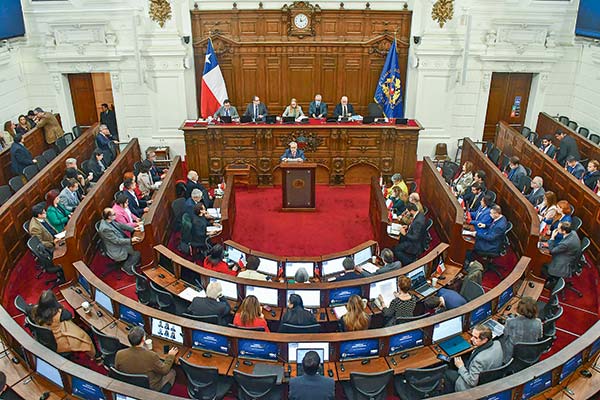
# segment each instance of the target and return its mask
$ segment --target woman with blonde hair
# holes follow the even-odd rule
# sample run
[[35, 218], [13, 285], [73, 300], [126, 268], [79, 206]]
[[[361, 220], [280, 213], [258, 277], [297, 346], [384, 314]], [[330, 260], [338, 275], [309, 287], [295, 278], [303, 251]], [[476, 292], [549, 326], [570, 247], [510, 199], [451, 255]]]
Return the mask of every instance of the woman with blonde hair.
[[250, 328], [263, 327], [265, 332], [270, 332], [266, 321], [262, 312], [261, 304], [256, 297], [248, 294], [242, 302], [237, 313], [234, 315], [233, 325], [241, 327]]
[[346, 304], [347, 312], [340, 320], [340, 325], [341, 331], [349, 332], [350, 331], [359, 331], [368, 329], [370, 320], [369, 315], [365, 311], [365, 304], [359, 295], [352, 295], [349, 299], [348, 303]]
[[2, 148], [4, 148], [8, 147], [14, 142], [14, 138], [16, 134], [15, 129], [15, 124], [11, 121], [6, 121], [4, 124], [4, 131], [2, 136], [0, 139], [0, 144]]
[[553, 223], [555, 218], [559, 213], [559, 209], [557, 205], [557, 198], [555, 193], [551, 191], [546, 191], [542, 203], [538, 207], [538, 215], [543, 226], [539, 229], [542, 231], [545, 225], [549, 225]]
[[457, 178], [453, 181], [453, 185], [455, 189], [455, 195], [462, 196], [465, 192], [471, 185], [474, 179], [473, 170], [473, 164], [471, 161], [467, 161], [463, 164], [461, 172]]

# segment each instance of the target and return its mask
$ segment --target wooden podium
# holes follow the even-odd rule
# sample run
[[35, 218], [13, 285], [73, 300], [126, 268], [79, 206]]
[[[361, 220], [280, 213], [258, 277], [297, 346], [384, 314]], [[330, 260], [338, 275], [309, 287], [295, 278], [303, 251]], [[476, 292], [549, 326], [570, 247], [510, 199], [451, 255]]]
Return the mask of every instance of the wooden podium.
[[315, 203], [316, 163], [296, 162], [282, 162], [280, 166], [282, 173], [282, 211], [315, 211]]

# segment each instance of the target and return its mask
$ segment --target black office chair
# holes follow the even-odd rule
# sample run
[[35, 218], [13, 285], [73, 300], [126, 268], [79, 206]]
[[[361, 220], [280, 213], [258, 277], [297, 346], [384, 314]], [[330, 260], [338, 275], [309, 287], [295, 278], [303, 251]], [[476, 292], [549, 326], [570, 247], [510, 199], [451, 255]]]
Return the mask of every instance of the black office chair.
[[578, 133], [582, 136], [586, 138], [587, 138], [590, 132], [588, 128], [583, 127], [579, 127]]
[[201, 316], [190, 314], [189, 314], [185, 312], [181, 314], [182, 315], [180, 316], [194, 320], [217, 325], [219, 324], [219, 316], [217, 315], [211, 315]]
[[559, 303], [558, 298], [561, 292], [565, 289], [566, 285], [564, 278], [560, 277], [562, 278], [558, 278], [555, 284], [550, 293], [548, 302], [537, 301], [538, 317], [543, 321], [548, 318], [554, 315], [557, 307]]
[[570, 117], [564, 116], [559, 116], [558, 121], [563, 124], [566, 125], [568, 125], [570, 119], [568, 118]]
[[493, 203], [495, 203], [497, 198], [497, 194], [493, 191], [491, 190], [487, 190], [485, 193], [489, 195], [492, 202]]
[[6, 203], [13, 193], [11, 189], [8, 185], [1, 185], [0, 188], [0, 206]]
[[119, 262], [112, 260], [108, 254], [106, 247], [102, 238], [99, 232], [99, 228], [101, 221], [101, 219], [95, 223], [95, 229], [97, 234], [96, 245], [98, 251], [102, 256], [107, 258], [113, 261], [109, 263], [107, 270], [102, 273], [99, 277], [103, 278], [112, 272], [117, 272], [116, 280], [122, 280], [121, 268], [123, 265], [123, 261]]
[[460, 167], [459, 164], [455, 163], [451, 161], [445, 161], [442, 166], [442, 176], [448, 184], [450, 184]]
[[57, 154], [55, 150], [53, 149], [48, 149], [42, 153], [42, 155], [46, 160], [49, 164], [55, 157], [56, 159]]
[[156, 300], [153, 296], [152, 291], [150, 287], [149, 281], [147, 277], [136, 270], [136, 267], [131, 270], [134, 274], [136, 282], [136, 294], [140, 303], [146, 305], [152, 305], [156, 304]]
[[494, 264], [494, 259], [506, 255], [508, 248], [510, 244], [508, 237], [509, 232], [512, 230], [513, 226], [512, 222], [508, 222], [505, 232], [504, 242], [503, 242], [499, 252], [495, 253], [477, 252], [478, 255], [481, 256], [484, 262], [485, 271], [491, 271], [495, 273], [502, 280], [502, 275], [498, 269], [498, 265]]
[[464, 279], [462, 285], [460, 293], [468, 302], [482, 296], [485, 292], [482, 286], [475, 282], [469, 279]]
[[30, 236], [29, 228], [30, 220], [26, 220], [22, 225], [23, 230], [24, 230], [28, 237], [29, 236]]
[[517, 188], [524, 194], [526, 194], [531, 190], [531, 186], [532, 178], [527, 175], [523, 175], [519, 180], [517, 184]]
[[572, 120], [568, 122], [567, 126], [571, 129], [575, 131], [576, 131], [578, 127], [578, 123], [574, 121], [573, 122]]
[[55, 143], [55, 145], [58, 151], [58, 153], [60, 153], [66, 149], [67, 145], [67, 143], [64, 137], [65, 136], [58, 138]]
[[68, 146], [73, 143], [74, 139], [73, 134], [69, 132], [66, 132], [63, 137], [67, 146]]
[[43, 156], [39, 156], [35, 158], [36, 162], [35, 164], [40, 171], [46, 166], [49, 164]]
[[89, 174], [91, 171], [90, 164], [90, 160], [85, 160], [81, 163], [81, 167], [84, 173]]
[[147, 375], [141, 374], [131, 374], [119, 371], [112, 365], [109, 369], [109, 376], [115, 379], [140, 387], [150, 389], [150, 385], [149, 380]]
[[[25, 320], [27, 325], [31, 331], [35, 339], [40, 343], [52, 351], [57, 352], [57, 344], [53, 333], [50, 329], [36, 324], [27, 316], [26, 316]], [[71, 353], [69, 352], [57, 353], [65, 358], [71, 358]]]
[[507, 171], [509, 167], [510, 159], [507, 154], [502, 154], [498, 168], [503, 172], [509, 172]]
[[414, 181], [410, 183], [409, 188], [409, 193], [413, 193], [417, 191], [417, 183]]
[[17, 176], [10, 178], [8, 184], [14, 193], [18, 192], [24, 185], [23, 181], [21, 176]]
[[180, 232], [182, 228], [182, 217], [185, 210], [185, 203], [186, 199], [184, 197], [180, 197], [176, 199], [171, 203], [171, 209], [173, 214], [172, 227], [173, 232]]
[[82, 129], [81, 127], [77, 125], [72, 127], [72, 131], [74, 138], [78, 138], [82, 133]]
[[378, 118], [382, 118], [384, 117], [384, 113], [382, 107], [377, 103], [375, 103], [371, 102], [373, 103], [368, 103], [368, 115], [371, 117]]
[[588, 139], [594, 143], [594, 144], [599, 145], [600, 143], [600, 135], [594, 134], [593, 133], [589, 135]]
[[156, 285], [154, 282], [150, 281], [150, 287], [154, 296], [155, 296], [158, 307], [160, 310], [172, 313], [178, 315], [180, 315], [184, 313], [188, 306], [188, 304], [182, 299], [174, 297], [170, 292], [164, 290]]
[[386, 394], [386, 388], [393, 376], [393, 370], [391, 369], [385, 371], [374, 373], [366, 373], [350, 372], [350, 382], [346, 381], [342, 382], [342, 388], [347, 399], [352, 400], [381, 400], [385, 398]]
[[528, 141], [537, 146], [538, 144], [538, 139], [539, 137], [537, 133], [532, 131], [529, 135], [528, 140]]
[[487, 141], [489, 142], [485, 142], [485, 149], [484, 151], [485, 155], [489, 157], [489, 156], [491, 152], [495, 147], [492, 141]]
[[549, 337], [556, 338], [556, 321], [562, 316], [564, 309], [560, 306], [558, 306], [558, 309], [556, 313], [552, 317], [548, 319], [543, 322], [543, 336], [545, 337]]
[[237, 396], [239, 400], [280, 400], [282, 395], [280, 385], [276, 385], [277, 375], [260, 375], [248, 374], [234, 369], [233, 373], [234, 379], [238, 387], [238, 391]]
[[527, 167], [528, 166], [523, 166], [526, 171], [527, 175], [527, 176], [531, 177], [532, 173], [532, 172], [531, 168]]
[[531, 130], [529, 127], [525, 126], [523, 126], [521, 130], [521, 135], [526, 138], [528, 137]]
[[92, 330], [97, 339], [99, 345], [104, 367], [108, 370], [110, 367], [114, 367], [115, 363], [115, 357], [117, 352], [125, 347], [121, 345], [120, 340], [116, 337], [110, 336], [103, 333], [98, 330], [92, 325]]
[[141, 161], [138, 161], [134, 163], [133, 170], [134, 176], [135, 174], [136, 178], [139, 173], [140, 168], [141, 164]]
[[233, 382], [231, 378], [226, 376], [219, 376], [218, 368], [212, 367], [207, 367], [191, 364], [180, 357], [180, 364], [182, 369], [188, 380], [188, 394], [190, 398], [204, 400], [218, 400], [223, 399], [231, 387]]
[[562, 299], [565, 300], [566, 294], [566, 290], [570, 290], [579, 296], [577, 297], [583, 297], [583, 293], [576, 288], [573, 281], [576, 277], [580, 275], [583, 268], [587, 263], [584, 255], [590, 245], [590, 240], [586, 237], [582, 237], [581, 242], [580, 253], [580, 257], [579, 262], [571, 266], [570, 275], [571, 276], [565, 277], [565, 291], [562, 292]]
[[44, 281], [46, 285], [52, 283], [51, 289], [65, 282], [64, 275], [62, 267], [53, 264], [53, 256], [49, 250], [43, 245], [37, 236], [31, 236], [27, 242], [27, 246], [31, 252], [36, 262], [36, 266], [40, 268], [41, 272], [36, 275], [37, 280], [41, 276], [43, 272], [56, 275], [56, 278]]
[[399, 375], [394, 378], [394, 383], [395, 391], [401, 399], [420, 399], [428, 397], [432, 397], [442, 392], [444, 384], [444, 376], [449, 364], [443, 364], [440, 366], [432, 368], [417, 369], [407, 368], [404, 373]]
[[300, 326], [302, 325], [295, 325], [286, 323], [282, 323], [279, 333], [294, 333], [299, 334], [316, 333], [320, 333], [320, 324], [315, 324]]
[[494, 165], [498, 166], [499, 164], [501, 153], [501, 152], [498, 148], [494, 147], [494, 148], [490, 150], [488, 157], [494, 164]]
[[486, 371], [482, 371], [479, 376], [478, 385], [481, 385], [503, 378], [508, 375], [513, 362], [513, 357], [508, 362], [500, 367]]
[[537, 342], [526, 343], [522, 342], [516, 343], [513, 350], [513, 364], [509, 370], [513, 373], [518, 372], [535, 364], [538, 362], [542, 354], [549, 349], [554, 339], [551, 337], [546, 337]]
[[252, 331], [265, 332], [265, 331], [264, 327], [249, 327], [237, 326], [230, 323], [230, 324], [227, 325], [231, 328], [241, 329], [249, 331]]
[[38, 167], [36, 164], [32, 164], [34, 165], [30, 165], [24, 168], [22, 173], [29, 182], [38, 172], [39, 172]]
[[579, 217], [575, 216], [572, 216], [571, 226], [571, 230], [574, 231], [578, 231], [579, 229], [582, 225], [582, 221]]

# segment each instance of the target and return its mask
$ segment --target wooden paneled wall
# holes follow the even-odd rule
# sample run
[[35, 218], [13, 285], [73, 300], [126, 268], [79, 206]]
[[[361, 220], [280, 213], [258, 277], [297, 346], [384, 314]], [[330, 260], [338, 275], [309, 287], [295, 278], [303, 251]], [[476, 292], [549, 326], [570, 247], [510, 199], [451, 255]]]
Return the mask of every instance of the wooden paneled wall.
[[[254, 95], [259, 95], [271, 114], [281, 114], [294, 96], [305, 111], [316, 93], [321, 93], [331, 113], [342, 95], [346, 95], [358, 114], [367, 115], [367, 104], [372, 102], [377, 83], [389, 48], [397, 30], [397, 47], [403, 92], [405, 86], [412, 12], [407, 10], [400, 11], [348, 10], [317, 10], [314, 19], [314, 35], [301, 38], [287, 34], [291, 19], [285, 10], [240, 10], [235, 8], [230, 10], [208, 11], [193, 10], [191, 14], [196, 76], [201, 77], [204, 68], [207, 43], [210, 34], [227, 87], [229, 98], [241, 114]], [[201, 103], [201, 79], [196, 79], [198, 111]]]

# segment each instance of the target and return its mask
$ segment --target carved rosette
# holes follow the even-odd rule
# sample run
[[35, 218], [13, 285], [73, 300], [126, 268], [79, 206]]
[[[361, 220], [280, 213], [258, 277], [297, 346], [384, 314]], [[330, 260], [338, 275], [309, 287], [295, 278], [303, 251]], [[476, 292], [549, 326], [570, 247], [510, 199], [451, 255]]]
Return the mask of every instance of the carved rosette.
[[441, 29], [445, 24], [445, 23], [453, 18], [454, 9], [453, 6], [454, 0], [437, 0], [434, 4], [432, 10], [432, 19], [438, 22]]
[[323, 139], [316, 134], [306, 130], [300, 129], [285, 136], [280, 138], [280, 142], [283, 147], [288, 147], [290, 142], [294, 141], [298, 144], [298, 148], [303, 150], [305, 152], [316, 152], [319, 146], [323, 143]]
[[390, 173], [392, 172], [393, 164], [392, 158], [386, 157], [385, 158], [381, 158], [381, 171], [384, 173]]
[[270, 158], [263, 157], [258, 160], [258, 169], [260, 173], [270, 173], [271, 169], [271, 162]]
[[171, 19], [171, 5], [169, 0], [150, 0], [149, 15], [152, 20], [158, 23], [161, 28], [163, 28], [166, 22]]
[[222, 164], [222, 159], [220, 158], [211, 158], [210, 161], [210, 168], [211, 174], [216, 173], [221, 173], [222, 169], [223, 169]]

